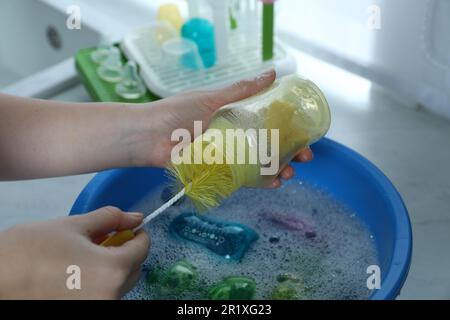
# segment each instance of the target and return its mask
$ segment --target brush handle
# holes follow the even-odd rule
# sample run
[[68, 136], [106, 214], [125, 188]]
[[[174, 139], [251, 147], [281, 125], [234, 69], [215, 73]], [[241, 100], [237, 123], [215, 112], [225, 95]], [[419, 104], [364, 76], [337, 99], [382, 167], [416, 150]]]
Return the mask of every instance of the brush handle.
[[159, 208], [146, 217], [140, 225], [132, 230], [126, 230], [114, 233], [106, 238], [100, 245], [106, 247], [118, 247], [122, 245], [128, 241], [133, 239], [138, 231], [148, 223], [154, 219], [180, 199], [185, 195], [185, 188], [176, 195], [164, 204]]
[[135, 233], [131, 230], [125, 230], [113, 234], [113, 235], [108, 236], [108, 238], [103, 241], [100, 245], [104, 247], [119, 247], [130, 240], [131, 240], [135, 237]]

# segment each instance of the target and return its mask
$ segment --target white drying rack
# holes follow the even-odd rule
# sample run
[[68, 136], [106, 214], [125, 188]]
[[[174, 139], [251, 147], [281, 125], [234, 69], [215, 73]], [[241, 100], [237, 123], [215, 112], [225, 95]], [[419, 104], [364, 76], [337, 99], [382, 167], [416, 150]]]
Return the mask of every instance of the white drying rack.
[[262, 61], [262, 47], [260, 37], [255, 37], [250, 41], [245, 35], [238, 32], [231, 32], [229, 36], [229, 56], [226, 63], [202, 70], [192, 70], [173, 65], [164, 64], [164, 58], [161, 52], [161, 48], [152, 42], [151, 27], [141, 27], [126, 35], [121, 45], [123, 51], [127, 58], [136, 62], [140, 68], [140, 74], [150, 91], [163, 98], [183, 92], [201, 89], [213, 89], [220, 88], [242, 79], [253, 77], [265, 71], [275, 68], [279, 76], [295, 72], [296, 68], [295, 60], [287, 54], [282, 45], [276, 43], [274, 50], [274, 59], [269, 61]]

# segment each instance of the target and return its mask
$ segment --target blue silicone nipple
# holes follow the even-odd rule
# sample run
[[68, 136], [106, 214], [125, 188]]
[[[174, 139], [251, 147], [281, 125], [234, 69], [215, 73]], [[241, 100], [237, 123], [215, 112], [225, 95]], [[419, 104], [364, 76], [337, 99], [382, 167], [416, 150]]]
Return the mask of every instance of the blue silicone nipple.
[[184, 24], [181, 31], [182, 37], [189, 39], [193, 41], [197, 44], [199, 53], [202, 60], [205, 68], [210, 68], [216, 64], [216, 54], [215, 39], [214, 26], [207, 20], [199, 18], [193, 18]]

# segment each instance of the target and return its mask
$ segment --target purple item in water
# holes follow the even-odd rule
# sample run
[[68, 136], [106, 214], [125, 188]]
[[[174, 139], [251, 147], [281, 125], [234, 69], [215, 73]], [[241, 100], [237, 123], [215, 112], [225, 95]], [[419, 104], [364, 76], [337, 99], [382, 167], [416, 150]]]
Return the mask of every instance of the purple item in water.
[[307, 238], [315, 238], [317, 234], [312, 225], [299, 217], [292, 214], [283, 214], [275, 212], [263, 212], [261, 216], [271, 222], [292, 231], [299, 231], [304, 233]]

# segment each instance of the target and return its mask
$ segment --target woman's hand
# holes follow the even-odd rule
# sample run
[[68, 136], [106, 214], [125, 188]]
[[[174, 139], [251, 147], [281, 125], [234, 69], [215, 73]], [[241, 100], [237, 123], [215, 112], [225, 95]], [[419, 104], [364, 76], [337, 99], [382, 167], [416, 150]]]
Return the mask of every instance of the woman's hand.
[[[221, 90], [196, 92], [183, 94], [148, 104], [90, 103], [67, 103], [16, 97], [0, 94], [0, 180], [30, 179], [57, 176], [61, 176], [92, 172], [121, 167], [150, 166], [165, 167], [170, 160], [171, 151], [177, 142], [171, 142], [171, 136], [174, 130], [184, 128], [193, 132], [194, 121], [202, 121], [205, 131], [210, 118], [220, 107], [252, 96], [272, 85], [275, 79], [275, 72], [271, 71], [251, 80], [242, 81]], [[310, 149], [300, 151], [295, 160], [304, 162], [313, 159]], [[280, 177], [286, 180], [294, 176], [294, 169], [289, 166], [282, 170]], [[271, 186], [276, 187], [280, 185], [280, 179], [276, 179]]]
[[[142, 221], [142, 214], [136, 213], [127, 214], [114, 207], [105, 207], [86, 215], [70, 217], [52, 221], [19, 226], [0, 233], [0, 299], [117, 299], [133, 287], [139, 278], [141, 269], [141, 265], [147, 256], [150, 242], [146, 233], [141, 231], [131, 240], [120, 247], [104, 247], [97, 245], [110, 232], [118, 230], [131, 229], [139, 225]], [[67, 273], [68, 266], [79, 266], [81, 288], [72, 290], [67, 287], [67, 279], [72, 275]]]
[[[275, 71], [270, 71], [261, 75], [254, 79], [241, 81], [222, 90], [195, 92], [179, 95], [159, 101], [143, 107], [149, 109], [145, 111], [148, 115], [140, 118], [144, 119], [148, 119], [149, 131], [152, 132], [151, 136], [143, 136], [143, 143], [137, 147], [136, 157], [138, 163], [148, 166], [152, 166], [165, 167], [170, 160], [171, 150], [178, 142], [171, 141], [172, 132], [177, 129], [183, 128], [189, 130], [193, 137], [193, 131], [194, 121], [202, 121], [204, 130], [206, 130], [207, 125], [213, 114], [220, 108], [225, 105], [250, 97], [271, 86], [276, 77]], [[295, 173], [292, 166], [287, 166], [281, 172], [278, 179], [276, 179], [272, 182], [271, 187], [278, 187], [282, 184], [280, 178], [285, 179], [289, 179], [293, 177]], [[307, 162], [312, 160], [313, 155], [310, 149], [300, 150], [294, 160], [298, 162]], [[145, 145], [151, 141], [152, 146]]]

